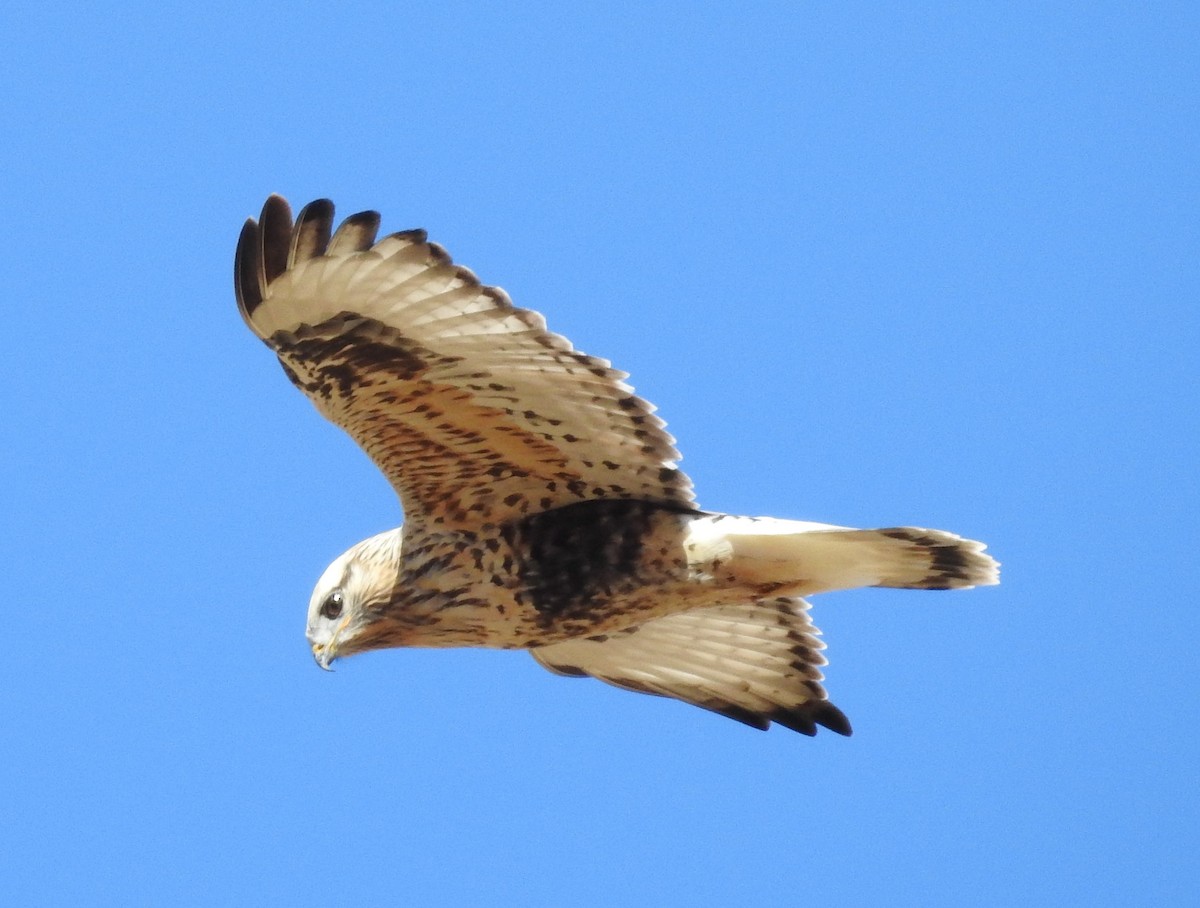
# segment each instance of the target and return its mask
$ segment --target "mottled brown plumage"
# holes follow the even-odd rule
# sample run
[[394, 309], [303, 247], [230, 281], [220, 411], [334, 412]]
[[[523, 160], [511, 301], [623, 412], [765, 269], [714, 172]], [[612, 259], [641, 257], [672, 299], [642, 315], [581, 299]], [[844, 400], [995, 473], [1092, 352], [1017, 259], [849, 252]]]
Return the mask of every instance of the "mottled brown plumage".
[[578, 352], [563, 338], [547, 331], [541, 315], [513, 307], [503, 290], [484, 286], [418, 230], [393, 234], [373, 243], [380, 217], [373, 213], [353, 215], [331, 234], [333, 206], [325, 200], [304, 207], [293, 226], [286, 202], [273, 195], [264, 207], [259, 224], [248, 222], [239, 243], [236, 269], [239, 307], [249, 326], [278, 354], [290, 379], [311, 398], [324, 415], [354, 436], [395, 486], [410, 521], [418, 515], [438, 524], [471, 527], [596, 498], [632, 498], [677, 506], [691, 503], [691, 482], [673, 465], [679, 456], [661, 422], [607, 362]]
[[306, 206], [293, 223], [287, 202], [272, 195], [258, 220], [245, 223], [236, 253], [235, 283], [239, 309], [250, 328], [277, 354], [285, 372], [325, 416], [351, 434], [389, 478], [405, 510], [405, 526], [359, 543], [334, 562], [318, 582], [310, 604], [308, 635], [320, 665], [342, 655], [383, 647], [471, 645], [530, 649], [541, 664], [564, 675], [590, 675], [628, 689], [674, 697], [763, 729], [775, 722], [808, 735], [819, 725], [849, 735], [850, 725], [821, 688], [821, 646], [801, 595], [861, 585], [955, 589], [996, 582], [996, 566], [978, 544], [941, 531], [906, 528], [860, 530], [796, 521], [733, 517], [699, 511], [665, 426], [607, 362], [576, 351], [531, 311], [515, 308], [501, 289], [484, 286], [417, 229], [376, 239], [380, 217], [372, 211], [353, 215], [333, 231], [333, 205], [324, 199]]

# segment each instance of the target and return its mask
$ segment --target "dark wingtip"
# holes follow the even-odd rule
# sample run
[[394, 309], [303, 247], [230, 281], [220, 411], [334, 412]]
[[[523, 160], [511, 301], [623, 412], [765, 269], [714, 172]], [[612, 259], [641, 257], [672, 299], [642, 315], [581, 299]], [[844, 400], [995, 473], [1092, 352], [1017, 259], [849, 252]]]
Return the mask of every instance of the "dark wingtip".
[[253, 329], [251, 318], [254, 311], [264, 300], [259, 275], [260, 271], [259, 256], [258, 226], [253, 219], [247, 219], [241, 231], [235, 255], [234, 276], [234, 285], [239, 311], [247, 324]]
[[281, 195], [271, 194], [265, 202], [258, 221], [249, 218], [243, 226], [235, 253], [234, 284], [239, 311], [249, 327], [257, 333], [251, 317], [265, 299], [269, 285], [295, 263], [324, 253], [329, 242], [334, 211], [332, 202], [321, 198], [305, 206], [294, 225], [290, 205]]
[[265, 201], [260, 217], [259, 224], [261, 255], [260, 262], [264, 293], [266, 287], [287, 269], [287, 260], [292, 234], [292, 217], [290, 205], [283, 197], [273, 194]]
[[852, 730], [849, 721], [842, 711], [827, 700], [812, 700], [790, 710], [782, 710], [769, 716], [770, 720], [793, 731], [809, 736], [816, 735], [818, 725], [844, 736], [851, 736]]
[[290, 207], [285, 199], [273, 193], [265, 202], [258, 223], [251, 218], [244, 223], [235, 252], [234, 287], [239, 311], [247, 325], [258, 334], [252, 321], [253, 312], [264, 302], [268, 283], [286, 269], [286, 256], [292, 230]]
[[753, 711], [731, 704], [704, 704], [703, 708], [758, 730], [767, 730], [770, 726], [770, 718], [764, 717]]
[[335, 210], [333, 202], [328, 199], [317, 199], [304, 206], [297, 217], [288, 257], [288, 267], [325, 254], [330, 241]]
[[759, 730], [766, 730], [774, 723], [795, 732], [811, 737], [816, 735], [818, 725], [847, 737], [852, 735], [851, 724], [843, 712], [827, 700], [811, 700], [791, 709], [780, 709], [767, 715], [730, 704], [705, 704], [706, 709]]
[[853, 732], [851, 725], [845, 714], [828, 700], [812, 701], [810, 709], [810, 714], [814, 722], [838, 734], [849, 737]]
[[773, 722], [798, 733], [811, 737], [816, 735], [817, 731], [816, 723], [801, 708], [793, 711], [772, 714], [769, 718]]
[[329, 242], [327, 249], [328, 253], [339, 255], [365, 251], [373, 245], [381, 222], [381, 215], [375, 211], [363, 211], [349, 216], [340, 224]]

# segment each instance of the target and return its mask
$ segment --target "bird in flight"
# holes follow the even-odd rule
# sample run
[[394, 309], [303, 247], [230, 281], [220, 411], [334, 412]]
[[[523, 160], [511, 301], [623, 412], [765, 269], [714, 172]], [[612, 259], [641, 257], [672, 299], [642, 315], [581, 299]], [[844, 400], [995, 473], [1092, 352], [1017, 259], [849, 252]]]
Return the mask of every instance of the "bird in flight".
[[664, 424], [607, 361], [576, 351], [566, 339], [548, 331], [542, 315], [515, 307], [502, 289], [484, 285], [418, 229], [377, 237], [381, 217], [375, 212], [354, 213], [335, 229], [331, 201], [313, 201], [294, 218], [287, 202], [274, 194], [242, 229], [235, 257], [235, 290], [240, 313], [252, 331], [276, 353], [285, 373], [323, 415], [350, 434], [388, 478], [403, 505], [404, 525], [357, 543], [334, 561], [318, 580], [308, 608], [307, 637], [319, 666], [326, 668], [337, 658], [380, 648], [477, 646], [528, 650], [541, 665], [564, 676], [591, 676], [629, 690], [675, 698], [764, 730], [774, 723], [811, 736], [819, 725], [847, 736], [851, 725], [822, 688], [823, 647], [802, 596], [868, 586], [914, 589], [957, 589], [998, 583], [998, 566], [980, 544], [943, 531], [906, 527], [863, 530], [795, 520], [733, 516], [699, 509]]

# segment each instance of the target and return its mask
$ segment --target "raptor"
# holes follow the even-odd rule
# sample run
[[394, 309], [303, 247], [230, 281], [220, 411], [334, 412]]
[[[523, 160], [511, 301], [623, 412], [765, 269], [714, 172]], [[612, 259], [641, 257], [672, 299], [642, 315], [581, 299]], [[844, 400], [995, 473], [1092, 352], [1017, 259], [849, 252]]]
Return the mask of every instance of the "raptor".
[[294, 218], [286, 200], [271, 195], [258, 218], [243, 225], [234, 263], [238, 307], [249, 328], [276, 353], [287, 376], [327, 418], [350, 434], [385, 474], [400, 498], [405, 524], [356, 544], [332, 563], [316, 583], [307, 615], [307, 637], [322, 668], [340, 657], [382, 648], [476, 646], [528, 650], [541, 665], [566, 676], [590, 676], [635, 691], [679, 699], [764, 730], [773, 722], [809, 736], [820, 726], [848, 736], [852, 727], [821, 686], [822, 645], [803, 596], [865, 586], [938, 590], [998, 583], [998, 566], [980, 544], [946, 532], [912, 527], [861, 530], [820, 523], [727, 515], [700, 509], [664, 424], [607, 361], [577, 351], [535, 312], [514, 307], [503, 290], [482, 283], [418, 229], [377, 237], [381, 217], [375, 212], [354, 213], [334, 229], [334, 207], [327, 199], [311, 202]]

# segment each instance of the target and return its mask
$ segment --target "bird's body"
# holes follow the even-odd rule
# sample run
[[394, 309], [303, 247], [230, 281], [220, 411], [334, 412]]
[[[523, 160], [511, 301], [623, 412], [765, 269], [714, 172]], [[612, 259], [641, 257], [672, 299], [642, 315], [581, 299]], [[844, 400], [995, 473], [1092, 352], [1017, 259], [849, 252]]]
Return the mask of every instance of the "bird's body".
[[[484, 523], [476, 531], [415, 529], [409, 524], [365, 541], [382, 578], [393, 581], [380, 597], [378, 626], [369, 646], [480, 646], [511, 649], [540, 647], [574, 638], [608, 634], [688, 610], [746, 602], [762, 602], [870, 585], [928, 589], [964, 586], [988, 561], [953, 535], [907, 527], [865, 531], [814, 523], [712, 514], [625, 500], [578, 503], [498, 525]], [[339, 562], [325, 583], [338, 585]]]
[[350, 432], [389, 476], [405, 507], [406, 524], [351, 547], [319, 579], [309, 609], [308, 635], [318, 662], [372, 649], [406, 646], [481, 646], [529, 649], [542, 665], [565, 675], [591, 675], [630, 689], [679, 698], [764, 729], [773, 721], [811, 735], [817, 723], [848, 735], [850, 725], [825, 696], [818, 667], [824, 663], [803, 595], [864, 586], [943, 590], [997, 582], [996, 565], [980, 544], [939, 531], [903, 527], [869, 530], [767, 518], [736, 517], [699, 510], [663, 424], [608, 363], [575, 351], [563, 338], [546, 332], [540, 315], [512, 307], [502, 291], [484, 286], [415, 230], [375, 240], [377, 214], [354, 215], [332, 235], [332, 206], [323, 200], [306, 207], [294, 224], [284, 200], [271, 197], [259, 222], [248, 221], [239, 243], [235, 277], [240, 309], [248, 324], [278, 354], [286, 372], [326, 416]]

